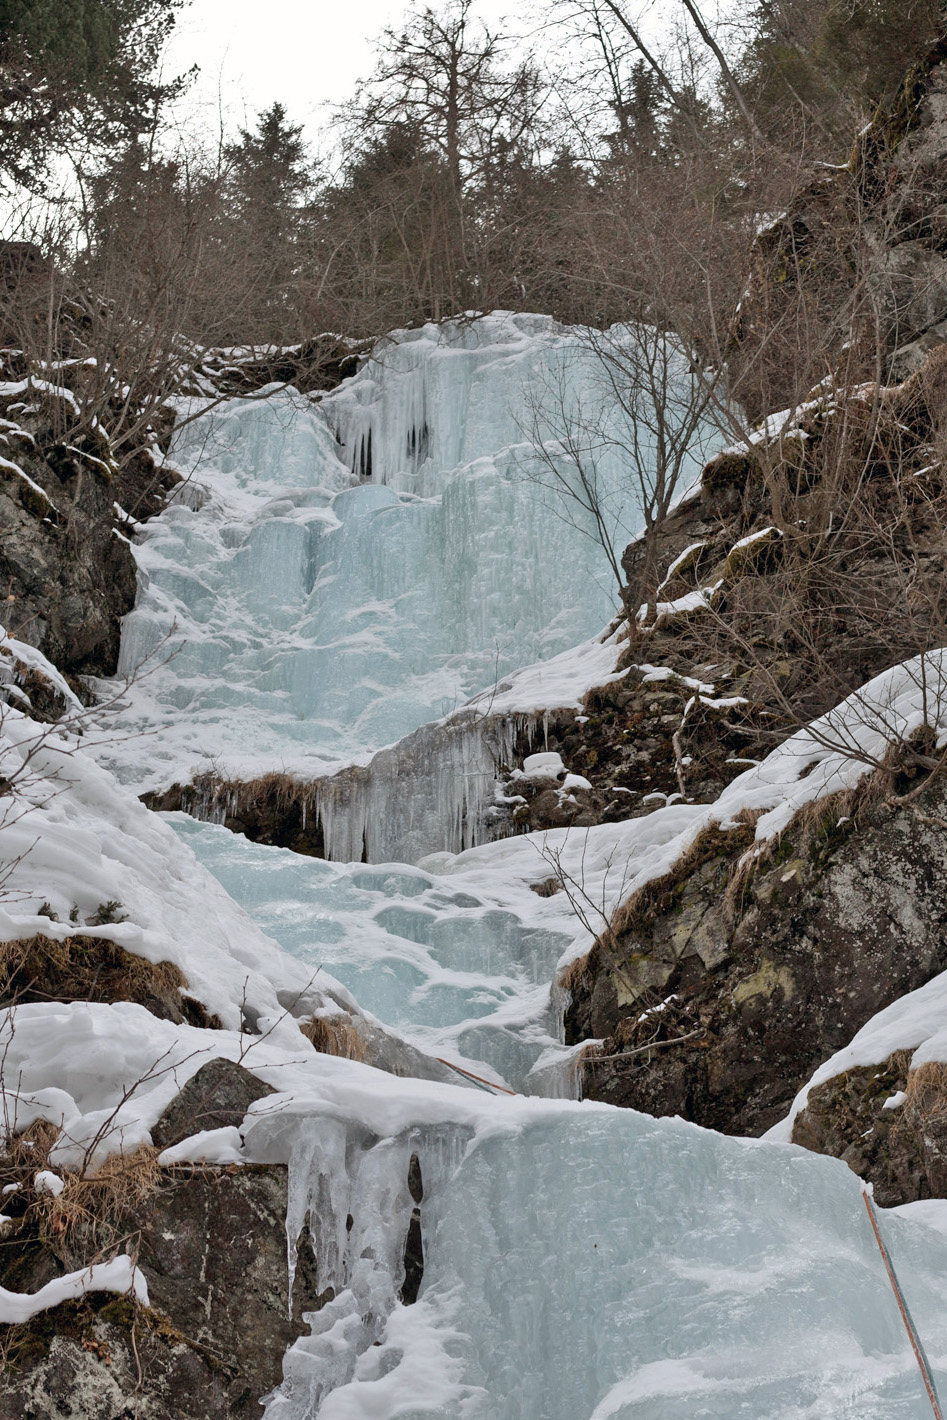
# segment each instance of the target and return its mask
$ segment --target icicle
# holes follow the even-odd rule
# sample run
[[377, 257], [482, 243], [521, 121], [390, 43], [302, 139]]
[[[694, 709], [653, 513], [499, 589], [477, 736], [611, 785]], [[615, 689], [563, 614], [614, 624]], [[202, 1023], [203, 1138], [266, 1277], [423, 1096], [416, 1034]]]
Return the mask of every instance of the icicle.
[[[319, 1292], [333, 1294], [317, 1311], [304, 1314], [311, 1330], [285, 1353], [283, 1384], [268, 1397], [264, 1420], [310, 1420], [327, 1394], [352, 1380], [361, 1357], [383, 1341], [387, 1319], [398, 1302], [405, 1275], [406, 1242], [415, 1209], [420, 1209], [422, 1233], [433, 1224], [438, 1198], [461, 1162], [471, 1131], [455, 1125], [415, 1129], [393, 1138], [379, 1139], [341, 1120], [301, 1116], [292, 1123], [286, 1229], [291, 1298], [297, 1263], [297, 1242], [302, 1234], [311, 1237]], [[265, 1149], [266, 1123], [254, 1135], [257, 1147]], [[285, 1117], [276, 1128], [285, 1133]]]
[[517, 737], [526, 730], [532, 740], [533, 715], [485, 717], [472, 711], [421, 728], [395, 746], [377, 753], [367, 766], [356, 767], [314, 784], [316, 806], [327, 857], [335, 862], [360, 861], [364, 841], [370, 863], [397, 861], [412, 863], [435, 851], [459, 852], [497, 837], [496, 827], [485, 812], [494, 801], [498, 765], [510, 762]]

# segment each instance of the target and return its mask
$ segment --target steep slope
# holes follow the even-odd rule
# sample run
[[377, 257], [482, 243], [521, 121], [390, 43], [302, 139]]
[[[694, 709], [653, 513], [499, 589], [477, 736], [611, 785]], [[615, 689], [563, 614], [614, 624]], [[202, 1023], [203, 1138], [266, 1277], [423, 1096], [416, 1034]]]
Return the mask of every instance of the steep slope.
[[[862, 431], [868, 455], [901, 426], [899, 478], [917, 489], [936, 427], [922, 380], [891, 391], [825, 391], [775, 436], [719, 456], [669, 527], [655, 615], [622, 650], [613, 635], [510, 676], [469, 708], [372, 757], [371, 745], [429, 713], [451, 677], [490, 682], [483, 631], [510, 619], [513, 646], [532, 647], [551, 605], [592, 616], [558, 542], [556, 577], [540, 562], [535, 606], [496, 569], [522, 531], [495, 514], [519, 505], [491, 443], [501, 378], [525, 380], [566, 335], [533, 317], [396, 340], [391, 362], [337, 391], [339, 444], [310, 404], [237, 400], [188, 427], [209, 459], [144, 536], [139, 606], [125, 624], [130, 665], [186, 617], [186, 645], [131, 689], [103, 744], [58, 673], [12, 641], [3, 724], [10, 871], [1, 921], [7, 989], [2, 1041], [8, 1258], [0, 1299], [12, 1370], [3, 1405], [46, 1420], [65, 1386], [85, 1419], [144, 1398], [153, 1418], [226, 1414], [262, 1397], [270, 1419], [476, 1415], [556, 1420], [749, 1414], [920, 1420], [926, 1402], [855, 1179], [842, 1163], [777, 1142], [726, 1138], [691, 1123], [557, 1097], [604, 1078], [619, 1099], [669, 1110], [678, 1098], [706, 1123], [759, 1130], [782, 1113], [805, 1078], [874, 1011], [942, 968], [936, 884], [943, 856], [937, 780], [922, 789], [943, 737], [943, 656], [878, 665], [891, 647], [862, 635], [857, 658], [825, 671], [837, 625], [787, 659], [787, 628], [766, 626], [741, 660], [727, 640], [795, 576], [790, 519], [775, 525], [772, 445], [796, 441], [791, 469], [815, 511], [839, 418]], [[135, 795], [193, 766], [196, 741], [212, 754], [203, 812], [218, 813], [263, 766], [298, 781], [360, 742], [363, 762], [333, 805], [286, 792], [343, 854], [400, 855], [394, 862], [318, 861], [179, 814], [159, 819]], [[882, 1222], [926, 1340], [944, 1308], [944, 1242], [936, 1233], [888, 1216]], [[457, 646], [446, 651], [424, 619], [446, 617], [439, 518], [483, 483], [484, 501], [449, 528], [479, 554], [464, 562]], [[507, 839], [472, 817], [490, 770], [478, 740], [505, 720]], [[53, 728], [28, 718], [17, 685], [31, 668], [60, 698], [68, 717]], [[886, 549], [853, 616], [888, 586], [887, 615], [914, 543]], [[239, 1276], [226, 1229], [252, 1230], [261, 1271]], [[795, 700], [827, 712], [804, 730], [783, 709], [790, 676]], [[438, 380], [470, 397], [460, 423]], [[909, 877], [896, 854], [909, 830], [917, 856]], [[882, 508], [896, 483], [875, 459]], [[604, 1048], [578, 1040], [601, 1025], [613, 1033]], [[565, 989], [576, 1044], [561, 1044]], [[858, 424], [856, 411], [881, 407], [885, 419]], [[120, 726], [158, 732], [115, 743]], [[37, 963], [58, 974], [37, 990]], [[474, 795], [451, 781], [471, 771]]]

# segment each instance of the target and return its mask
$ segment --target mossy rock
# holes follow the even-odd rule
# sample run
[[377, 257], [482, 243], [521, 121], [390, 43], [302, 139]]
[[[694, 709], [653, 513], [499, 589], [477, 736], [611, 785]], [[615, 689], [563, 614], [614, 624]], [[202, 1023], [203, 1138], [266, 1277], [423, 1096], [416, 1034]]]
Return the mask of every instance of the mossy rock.
[[743, 489], [749, 482], [758, 480], [761, 475], [761, 468], [757, 456], [749, 450], [728, 450], [717, 455], [704, 466], [701, 475], [701, 492], [715, 493], [725, 489]]
[[713, 585], [719, 582], [731, 583], [752, 571], [760, 570], [772, 560], [774, 547], [780, 542], [781, 534], [777, 528], [771, 527], [762, 530], [749, 541], [745, 541], [732, 547], [725, 557], [712, 569], [708, 577], [708, 582]]

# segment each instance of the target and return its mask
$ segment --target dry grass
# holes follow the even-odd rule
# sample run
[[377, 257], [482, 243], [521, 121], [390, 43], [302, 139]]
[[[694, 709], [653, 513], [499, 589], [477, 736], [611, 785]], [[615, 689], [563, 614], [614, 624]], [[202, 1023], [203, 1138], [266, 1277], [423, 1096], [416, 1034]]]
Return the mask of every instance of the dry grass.
[[[112, 1154], [97, 1171], [65, 1169], [50, 1161], [50, 1154], [60, 1135], [59, 1127], [42, 1120], [9, 1138], [0, 1157], [0, 1176], [4, 1185], [17, 1184], [16, 1189], [4, 1196], [5, 1207], [14, 1217], [12, 1241], [37, 1240], [51, 1245], [62, 1258], [82, 1267], [113, 1253], [133, 1236], [128, 1220], [141, 1201], [157, 1188], [161, 1173], [157, 1161], [159, 1150], [145, 1145], [130, 1154]], [[36, 1176], [47, 1169], [58, 1175], [64, 1186], [58, 1195], [36, 1188]]]
[[[935, 1125], [942, 1126], [947, 1125], [947, 1062], [932, 1061], [924, 1063], [908, 1074], [905, 1090], [906, 1098], [899, 1111], [898, 1129], [908, 1128], [919, 1134]], [[910, 1053], [904, 1052], [907, 1062]]]
[[298, 807], [306, 813], [314, 813], [316, 809], [316, 790], [313, 784], [298, 780], [284, 773], [272, 772], [247, 781], [221, 778], [210, 774], [197, 776], [185, 792], [194, 805], [210, 813], [223, 811], [229, 816], [240, 818], [247, 815], [257, 817], [265, 811], [281, 813], [292, 807]]
[[39, 934], [31, 938], [0, 943], [0, 1005], [5, 1006], [18, 1002], [89, 1000], [104, 1002], [157, 1000], [175, 1006], [180, 1017], [180, 991], [187, 988], [187, 980], [179, 968], [171, 962], [153, 963], [131, 953], [110, 939], [81, 935], [59, 941]]
[[[854, 827], [892, 799], [900, 748], [896, 747], [883, 766], [867, 771], [854, 787], [840, 790], [802, 805], [780, 833], [758, 845], [758, 851], [745, 853], [736, 865], [727, 888], [726, 898], [736, 906], [740, 905], [751, 882], [759, 873], [766, 870], [791, 846], [798, 856], [816, 860], [837, 838], [835, 833], [849, 825]], [[753, 812], [753, 823], [760, 816], [760, 812]]]
[[568, 963], [559, 976], [556, 981], [557, 988], [574, 996], [576, 988], [588, 972], [591, 965], [592, 950]]
[[300, 1026], [303, 1035], [311, 1041], [317, 1051], [345, 1059], [369, 1063], [371, 1053], [370, 1046], [351, 1017], [341, 1014], [330, 1016], [316, 1016]]

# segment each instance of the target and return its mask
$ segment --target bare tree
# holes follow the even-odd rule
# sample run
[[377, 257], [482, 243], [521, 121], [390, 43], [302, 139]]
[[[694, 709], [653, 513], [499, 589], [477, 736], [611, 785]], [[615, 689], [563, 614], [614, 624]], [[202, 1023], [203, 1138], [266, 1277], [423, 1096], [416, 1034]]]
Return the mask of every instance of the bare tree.
[[[554, 373], [534, 399], [529, 437], [539, 464], [529, 475], [551, 491], [561, 514], [600, 544], [613, 575], [630, 634], [654, 621], [660, 536], [675, 502], [695, 479], [702, 464], [711, 429], [707, 421], [721, 376], [701, 369], [673, 335], [644, 324], [599, 331], [591, 328], [582, 332], [579, 349], [553, 365]], [[625, 553], [631, 531], [640, 526], [640, 536]], [[596, 390], [588, 391], [589, 369]]]

